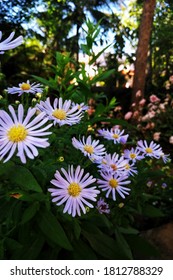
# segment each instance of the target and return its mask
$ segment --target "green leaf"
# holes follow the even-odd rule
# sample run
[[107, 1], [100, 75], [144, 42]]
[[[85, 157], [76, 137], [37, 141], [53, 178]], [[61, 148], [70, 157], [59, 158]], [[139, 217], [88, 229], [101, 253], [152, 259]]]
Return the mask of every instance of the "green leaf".
[[85, 54], [90, 55], [90, 50], [86, 44], [82, 44], [80, 45], [81, 49]]
[[52, 79], [49, 80], [49, 81], [41, 77], [34, 75], [31, 76], [43, 84], [55, 90], [57, 90], [57, 83]]
[[119, 248], [122, 252], [124, 255], [126, 259], [128, 259], [132, 260], [133, 258], [131, 250], [127, 242], [123, 236], [117, 228], [115, 231], [115, 233], [117, 242], [119, 246]]
[[119, 231], [122, 233], [127, 234], [138, 234], [139, 232], [137, 229], [130, 227], [125, 228], [121, 227], [119, 227]]
[[10, 179], [11, 183], [21, 187], [24, 190], [29, 190], [37, 192], [42, 192], [42, 190], [35, 178], [32, 174], [26, 167], [20, 166], [15, 166], [11, 171], [9, 179]]
[[127, 235], [126, 239], [127, 239], [128, 244], [129, 244], [134, 256], [134, 259], [158, 259], [159, 255], [159, 251], [150, 243], [147, 240], [140, 236], [136, 235]]
[[95, 116], [101, 115], [103, 113], [105, 113], [103, 112], [107, 109], [106, 108], [103, 104], [98, 104], [97, 108], [96, 106]]
[[5, 245], [7, 250], [14, 251], [21, 249], [22, 249], [23, 245], [22, 247], [22, 244], [15, 240], [11, 238], [6, 238], [5, 241]]
[[0, 162], [0, 176], [7, 175], [5, 174], [10, 174], [11, 171], [14, 167], [14, 163], [9, 161], [5, 163]]
[[24, 212], [22, 216], [22, 218], [21, 223], [23, 224], [31, 220], [35, 215], [39, 209], [39, 204], [40, 203], [36, 202], [34, 203], [27, 208]]
[[37, 216], [38, 217], [37, 222], [38, 220], [38, 224], [41, 230], [44, 234], [49, 239], [54, 243], [58, 245], [62, 248], [64, 248], [68, 250], [72, 250], [73, 249], [67, 237], [63, 228], [54, 215], [45, 208], [41, 210], [40, 211]]
[[73, 258], [79, 260], [96, 260], [97, 258], [96, 254], [95, 253], [90, 246], [80, 239], [81, 240], [77, 240], [73, 245], [74, 245], [73, 257], [74, 256]]
[[162, 217], [164, 216], [163, 212], [159, 209], [151, 205], [147, 205], [143, 210], [142, 212], [143, 214], [144, 215], [152, 218], [156, 217], [154, 218], [158, 217]]
[[110, 69], [112, 70], [108, 70], [102, 73], [100, 73], [94, 77], [91, 81], [93, 82], [91, 83], [95, 83], [99, 81], [103, 81], [112, 75], [115, 71], [115, 69]]
[[83, 223], [82, 232], [83, 236], [87, 239], [90, 245], [98, 255], [102, 256], [103, 258], [110, 259], [119, 259], [123, 258], [122, 253], [121, 255], [121, 250], [119, 250], [119, 247], [115, 239], [100, 231], [99, 228], [98, 228], [90, 223], [86, 222], [87, 223]]
[[78, 221], [76, 220], [74, 220], [73, 224], [74, 228], [74, 232], [76, 239], [79, 239], [80, 237], [81, 232], [81, 228]]
[[[89, 65], [92, 65], [97, 59], [98, 58], [100, 57], [102, 53], [105, 53], [103, 52], [113, 44], [110, 44], [104, 48], [96, 55], [90, 60]], [[113, 72], [114, 72], [114, 71], [113, 70]]]
[[93, 215], [89, 217], [88, 216], [88, 221], [92, 224], [94, 224], [96, 226], [105, 228], [110, 229], [112, 227], [112, 223], [110, 221], [105, 215], [100, 215], [100, 214], [98, 215]]
[[25, 260], [25, 259], [29, 260], [33, 260], [38, 259], [38, 257], [45, 242], [45, 240], [43, 236], [39, 236], [34, 239], [34, 240], [30, 245], [25, 251], [21, 258], [21, 259]]
[[41, 167], [43, 166], [36, 167], [38, 166], [34, 166], [31, 171], [32, 171], [32, 174], [37, 178], [38, 178], [37, 180], [42, 187], [44, 187], [47, 181], [47, 175], [46, 171]]

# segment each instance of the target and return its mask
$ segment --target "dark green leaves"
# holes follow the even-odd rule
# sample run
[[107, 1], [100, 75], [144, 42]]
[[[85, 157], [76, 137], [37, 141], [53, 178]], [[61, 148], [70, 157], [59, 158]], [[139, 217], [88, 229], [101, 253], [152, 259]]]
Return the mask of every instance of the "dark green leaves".
[[60, 223], [59, 223], [57, 218], [50, 212], [45, 208], [46, 209], [43, 209], [38, 213], [37, 220], [39, 226], [43, 234], [51, 241], [55, 244], [59, 246], [68, 250], [72, 250], [72, 247], [64, 230]]

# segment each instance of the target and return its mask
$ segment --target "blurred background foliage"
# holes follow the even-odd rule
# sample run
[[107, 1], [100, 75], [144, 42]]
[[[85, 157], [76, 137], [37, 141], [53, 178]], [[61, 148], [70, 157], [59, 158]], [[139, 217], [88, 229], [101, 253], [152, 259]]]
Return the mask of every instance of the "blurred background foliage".
[[[82, 51], [80, 46], [85, 38], [85, 22], [88, 18], [94, 23], [99, 23], [101, 26], [99, 36], [95, 42], [95, 51], [101, 46], [112, 45], [105, 52], [101, 62], [96, 60], [95, 64], [106, 69], [115, 69], [115, 74], [107, 81], [106, 86], [110, 85], [110, 80], [115, 88], [125, 88], [126, 78], [129, 78], [129, 69], [135, 60], [135, 56], [139, 35], [138, 31], [144, 1], [134, 0], [119, 0], [113, 1], [109, 0], [71, 1], [59, 0], [57, 1], [53, 0], [23, 1], [14, 0], [0, 2], [0, 29], [6, 37], [12, 30], [16, 31], [16, 35], [23, 34], [26, 42], [18, 48], [5, 53], [1, 58], [1, 72], [3, 73], [4, 83], [1, 83], [1, 90], [8, 82], [8, 85], [13, 85], [21, 81], [21, 77], [25, 79], [31, 75], [38, 75], [46, 78], [50, 73], [50, 65], [55, 62], [55, 52], [70, 52], [78, 64]], [[165, 88], [165, 83], [172, 74], [173, 56], [173, 5], [172, 1], [164, 0], [157, 0], [156, 4], [147, 66], [146, 95], [152, 92], [162, 93]], [[119, 66], [123, 64], [123, 71]]]

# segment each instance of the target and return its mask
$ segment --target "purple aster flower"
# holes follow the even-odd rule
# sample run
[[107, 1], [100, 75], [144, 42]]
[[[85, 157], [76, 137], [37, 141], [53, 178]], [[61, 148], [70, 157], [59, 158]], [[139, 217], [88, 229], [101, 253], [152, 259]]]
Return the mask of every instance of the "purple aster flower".
[[152, 141], [151, 142], [149, 145], [147, 144], [146, 140], [141, 140], [139, 141], [138, 142], [138, 147], [137, 145], [138, 150], [142, 152], [144, 156], [149, 156], [149, 157], [158, 159], [162, 156], [160, 155], [163, 154], [162, 149], [159, 144], [157, 144]]
[[89, 107], [88, 105], [85, 105], [85, 103], [75, 104], [77, 103], [72, 102], [72, 106], [76, 106], [77, 105], [79, 110], [82, 109], [82, 111], [87, 111]]
[[127, 185], [131, 183], [131, 181], [130, 180], [126, 180], [128, 177], [128, 175], [120, 175], [115, 173], [113, 174], [110, 172], [106, 172], [106, 171], [100, 173], [103, 179], [97, 179], [98, 187], [102, 189], [102, 191], [106, 191], [106, 197], [108, 198], [111, 192], [114, 202], [116, 199], [116, 191], [124, 200], [125, 196], [125, 195], [129, 195], [130, 188], [124, 187], [124, 185]]
[[141, 153], [139, 149], [138, 151], [138, 148], [133, 148], [133, 147], [129, 150], [130, 149], [125, 149], [124, 152], [124, 158], [129, 160], [133, 162], [137, 162], [135, 161], [140, 160], [144, 158], [144, 155], [139, 154]]
[[121, 131], [119, 128], [111, 128], [110, 131], [107, 129], [99, 129], [98, 131], [99, 135], [104, 137], [106, 139], [115, 141], [114, 142], [114, 144], [118, 143], [125, 144], [127, 141], [127, 139], [129, 135], [128, 134], [126, 135], [122, 135], [124, 134], [124, 130]]
[[169, 158], [170, 154], [165, 154], [162, 152], [160, 156], [165, 164], [170, 161], [171, 161], [170, 156]]
[[38, 93], [42, 93], [43, 90], [40, 84], [32, 83], [31, 85], [29, 80], [27, 80], [26, 84], [25, 82], [19, 83], [19, 87], [17, 87], [7, 88], [8, 93], [10, 94], [14, 94], [18, 93], [18, 96], [20, 96], [24, 93], [31, 93], [33, 94]]
[[161, 187], [164, 189], [167, 188], [167, 184], [166, 183], [162, 183]]
[[123, 158], [125, 157], [118, 155], [120, 154], [114, 153], [113, 155], [109, 154], [107, 154], [103, 157], [101, 162], [98, 166], [101, 170], [110, 171], [113, 173], [123, 173], [121, 172], [125, 171], [125, 165], [129, 162]]
[[138, 173], [137, 168], [134, 164], [135, 163], [128, 163], [130, 162], [126, 163], [124, 168], [125, 168], [124, 174], [127, 174], [129, 177], [131, 175], [132, 176], [136, 175]]
[[55, 179], [51, 180], [51, 182], [56, 188], [49, 188], [48, 190], [53, 198], [51, 202], [56, 202], [56, 205], [60, 205], [65, 204], [64, 208], [63, 213], [67, 212], [74, 217], [77, 215], [81, 216], [81, 212], [86, 213], [86, 207], [92, 208], [94, 207], [88, 200], [95, 202], [97, 195], [101, 192], [94, 187], [87, 187], [96, 181], [96, 179], [88, 173], [84, 175], [84, 170], [79, 165], [74, 171], [73, 165], [70, 165], [67, 172], [64, 168], [61, 168], [62, 176], [58, 170], [55, 174]]
[[66, 124], [71, 126], [72, 125], [79, 123], [81, 119], [83, 116], [83, 111], [81, 107], [79, 110], [78, 106], [80, 105], [72, 105], [72, 101], [70, 100], [65, 100], [64, 103], [61, 97], [59, 98], [55, 98], [55, 99], [52, 106], [49, 99], [51, 98], [47, 98], [46, 101], [41, 101], [36, 107], [41, 111], [45, 112], [47, 117], [51, 120], [53, 121], [54, 125], [57, 124], [60, 126], [64, 125]]
[[49, 146], [48, 139], [43, 137], [52, 133], [47, 131], [52, 125], [52, 124], [42, 127], [49, 119], [45, 118], [44, 119], [45, 113], [40, 113], [37, 117], [33, 118], [36, 112], [36, 108], [29, 108], [27, 112], [25, 119], [24, 116], [24, 109], [22, 103], [18, 107], [18, 111], [16, 115], [14, 108], [11, 105], [8, 107], [11, 114], [11, 117], [5, 110], [0, 110], [0, 160], [5, 158], [4, 162], [7, 162], [14, 154], [17, 149], [17, 156], [19, 156], [22, 163], [26, 163], [26, 156], [31, 159], [33, 159], [38, 155], [38, 151], [36, 147], [45, 148]]
[[96, 207], [98, 210], [100, 214], [106, 213], [107, 214], [111, 213], [110, 212], [109, 206], [108, 203], [105, 202], [103, 198], [100, 198], [97, 202], [97, 206]]
[[81, 151], [84, 155], [90, 157], [88, 158], [94, 162], [95, 160], [99, 160], [103, 157], [105, 153], [105, 149], [104, 145], [100, 144], [99, 140], [92, 140], [90, 135], [85, 139], [84, 135], [82, 138], [82, 140], [77, 140], [74, 136], [72, 139], [72, 143], [75, 148], [81, 150]]
[[146, 186], [150, 188], [152, 186], [153, 182], [152, 181], [148, 181], [146, 185], [148, 185]]
[[[8, 38], [1, 42], [0, 43], [0, 54], [2, 54], [5, 52], [3, 51], [9, 50], [15, 48], [23, 43], [23, 37], [21, 36], [17, 37], [16, 39], [12, 40], [15, 34], [15, 32], [12, 32], [9, 36]], [[2, 38], [2, 33], [0, 30], [0, 41]]]

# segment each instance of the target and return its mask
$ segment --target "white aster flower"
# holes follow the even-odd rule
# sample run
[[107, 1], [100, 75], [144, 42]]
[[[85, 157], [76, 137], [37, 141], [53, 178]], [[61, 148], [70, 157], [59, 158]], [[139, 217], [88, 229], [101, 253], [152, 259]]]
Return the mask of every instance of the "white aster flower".
[[157, 144], [152, 141], [151, 141], [150, 145], [149, 143], [148, 145], [146, 140], [142, 140], [138, 141], [138, 147], [137, 145], [138, 150], [142, 152], [144, 156], [150, 156], [148, 157], [159, 159], [163, 153], [162, 150], [162, 149], [159, 144]]
[[115, 141], [114, 142], [114, 144], [118, 143], [125, 144], [127, 141], [128, 136], [129, 136], [128, 134], [124, 135], [124, 130], [121, 131], [119, 128], [111, 128], [110, 131], [107, 129], [99, 129], [98, 131], [99, 135], [103, 136], [106, 139]]
[[17, 155], [20, 159], [22, 163], [26, 163], [26, 157], [33, 159], [38, 155], [38, 151], [36, 147], [41, 148], [45, 148], [49, 146], [48, 139], [43, 137], [52, 133], [46, 131], [52, 124], [42, 127], [49, 119], [43, 118], [45, 114], [41, 113], [33, 119], [33, 117], [36, 112], [36, 108], [29, 108], [27, 112], [25, 119], [24, 116], [24, 109], [22, 104], [19, 104], [17, 114], [14, 109], [11, 105], [8, 107], [10, 112], [11, 116], [4, 110], [0, 110], [0, 160], [5, 158], [4, 162], [7, 162], [14, 154], [17, 149]]
[[101, 170], [102, 171], [109, 171], [113, 173], [121, 173], [125, 171], [125, 166], [128, 162], [124, 157], [119, 155], [120, 154], [115, 153], [113, 154], [107, 154], [103, 157], [101, 162], [98, 166]]
[[96, 181], [96, 179], [88, 173], [84, 175], [84, 170], [79, 165], [74, 171], [73, 165], [70, 165], [67, 172], [63, 167], [61, 170], [63, 174], [61, 175], [59, 171], [56, 171], [55, 175], [55, 179], [51, 180], [51, 182], [56, 188], [49, 188], [48, 191], [51, 192], [51, 196], [54, 197], [51, 202], [56, 202], [56, 205], [61, 205], [65, 203], [63, 213], [67, 212], [74, 217], [77, 215], [81, 216], [81, 212], [86, 213], [86, 207], [92, 208], [94, 207], [88, 200], [92, 201], [96, 201], [96, 197], [101, 192], [94, 187], [87, 187]]
[[[12, 49], [22, 44], [23, 42], [23, 37], [21, 36], [17, 37], [16, 39], [12, 40], [15, 34], [15, 32], [12, 32], [9, 36], [8, 38], [1, 42], [0, 43], [0, 54], [3, 54], [4, 52], [4, 51]], [[2, 38], [2, 33], [0, 30], [0, 42]]]
[[124, 187], [124, 185], [127, 185], [131, 183], [131, 181], [130, 180], [126, 180], [128, 177], [128, 175], [120, 175], [115, 173], [103, 171], [102, 173], [101, 171], [101, 175], [103, 179], [97, 179], [98, 187], [102, 189], [102, 191], [106, 191], [106, 198], [108, 198], [111, 193], [114, 201], [116, 200], [116, 191], [124, 200], [125, 196], [125, 195], [129, 195], [130, 188]]
[[133, 148], [133, 147], [129, 150], [130, 149], [125, 149], [123, 153], [124, 154], [124, 158], [129, 160], [133, 162], [134, 163], [138, 160], [140, 160], [144, 158], [144, 157], [145, 156], [141, 155], [141, 151], [139, 150], [137, 149], [139, 148]]
[[18, 96], [20, 96], [24, 93], [31, 93], [33, 94], [38, 93], [42, 93], [43, 90], [40, 84], [32, 83], [31, 85], [29, 80], [27, 80], [26, 84], [25, 82], [19, 83], [19, 87], [17, 87], [7, 88], [8, 93], [10, 94], [14, 94], [18, 93]]
[[85, 140], [85, 138], [83, 135], [82, 140], [77, 140], [74, 136], [72, 139], [72, 143], [75, 148], [81, 150], [81, 151], [84, 155], [89, 157], [89, 159], [93, 161], [93, 162], [99, 160], [104, 156], [105, 152], [105, 148], [103, 144], [98, 144], [101, 142], [98, 140], [93, 140], [91, 139], [91, 135], [89, 135]]
[[51, 98], [47, 98], [46, 101], [41, 101], [40, 104], [37, 104], [37, 108], [41, 111], [45, 112], [47, 117], [51, 120], [53, 121], [54, 125], [57, 124], [60, 126], [67, 124], [68, 125], [73, 125], [79, 123], [81, 119], [83, 116], [82, 108], [78, 109], [78, 104], [73, 106], [71, 100], [65, 100], [64, 103], [61, 97], [59, 98], [55, 98], [55, 99], [52, 106], [49, 99]]
[[73, 102], [72, 101], [72, 106], [76, 106], [77, 105], [79, 110], [82, 109], [82, 111], [87, 111], [89, 107], [88, 105], [87, 105], [83, 102], [79, 104], [77, 102], [77, 104]]

